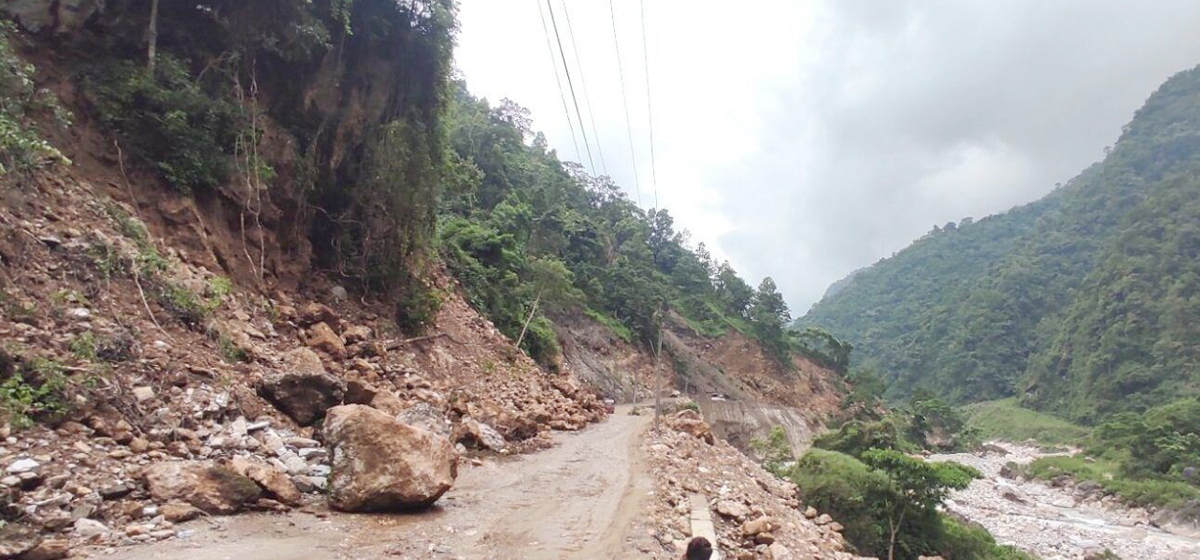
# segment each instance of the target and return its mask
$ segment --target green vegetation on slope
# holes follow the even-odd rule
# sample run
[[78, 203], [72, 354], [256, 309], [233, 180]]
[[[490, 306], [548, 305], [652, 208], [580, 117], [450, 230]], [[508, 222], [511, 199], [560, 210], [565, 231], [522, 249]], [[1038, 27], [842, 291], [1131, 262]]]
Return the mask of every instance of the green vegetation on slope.
[[1200, 489], [1193, 485], [1184, 482], [1156, 479], [1132, 478], [1122, 473], [1122, 468], [1117, 460], [1099, 459], [1082, 456], [1055, 456], [1039, 458], [1028, 466], [1028, 473], [1035, 478], [1049, 480], [1062, 475], [1069, 475], [1077, 481], [1090, 481], [1098, 484], [1107, 492], [1115, 495], [1127, 503], [1138, 506], [1150, 506], [1174, 508], [1193, 503], [1200, 499]]
[[936, 510], [952, 490], [964, 488], [980, 473], [968, 467], [954, 463], [930, 463], [910, 456], [880, 441], [863, 441], [863, 446], [851, 446], [835, 451], [814, 447], [795, 463], [775, 468], [775, 472], [797, 484], [804, 502], [830, 514], [844, 526], [843, 534], [859, 553], [884, 558], [911, 560], [927, 555], [936, 555], [955, 560], [1026, 560], [1028, 556], [1010, 547], [999, 546], [985, 529], [959, 523]]
[[998, 440], [1016, 442], [1031, 440], [1047, 445], [1080, 444], [1091, 434], [1089, 429], [1054, 416], [1023, 407], [1013, 398], [969, 404], [961, 408], [968, 428], [974, 431], [982, 440]]
[[687, 233], [676, 230], [671, 214], [661, 209], [642, 210], [606, 177], [591, 177], [579, 165], [561, 161], [547, 145], [543, 136], [530, 130], [529, 112], [507, 100], [496, 106], [468, 94], [465, 84], [457, 84], [447, 118], [450, 159], [462, 180], [446, 191], [440, 206], [440, 255], [466, 291], [472, 304], [539, 362], [553, 366], [559, 349], [547, 312], [581, 308], [625, 339], [652, 344], [667, 309], [676, 311], [699, 332], [716, 336], [736, 327], [755, 337], [784, 364], [791, 346], [785, 326], [790, 319], [785, 302], [769, 277], [755, 291], [726, 263], [716, 264], [702, 245], [691, 248]]
[[939, 227], [906, 249], [858, 273], [815, 306], [799, 323], [823, 327], [854, 344], [867, 364], [885, 375], [891, 397], [901, 397], [923, 387], [961, 403], [1017, 396], [1026, 406], [1094, 424], [1119, 411], [1136, 411], [1200, 389], [1200, 322], [1193, 320], [1200, 312], [1200, 161], [1200, 68], [1178, 73], [1149, 98], [1104, 160], [1041, 200], [996, 216]]

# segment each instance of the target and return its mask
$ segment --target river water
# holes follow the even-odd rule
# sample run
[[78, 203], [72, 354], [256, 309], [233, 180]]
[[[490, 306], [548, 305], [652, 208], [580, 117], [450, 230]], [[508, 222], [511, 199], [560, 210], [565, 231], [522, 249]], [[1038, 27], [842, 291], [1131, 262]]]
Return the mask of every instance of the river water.
[[954, 461], [974, 467], [983, 473], [984, 478], [975, 481], [966, 489], [954, 492], [945, 504], [945, 510], [985, 526], [1001, 544], [1013, 545], [1036, 555], [1044, 560], [1080, 560], [1109, 549], [1123, 560], [1200, 560], [1200, 539], [1193, 535], [1176, 534], [1151, 526], [1149, 513], [1139, 508], [1127, 508], [1090, 499], [1078, 499], [1071, 488], [1054, 488], [1042, 483], [1010, 479], [1000, 476], [1000, 469], [1009, 461], [1023, 464], [1048, 454], [1029, 446], [999, 443], [1008, 453], [973, 454], [969, 453], [933, 455], [929, 459], [935, 461]]

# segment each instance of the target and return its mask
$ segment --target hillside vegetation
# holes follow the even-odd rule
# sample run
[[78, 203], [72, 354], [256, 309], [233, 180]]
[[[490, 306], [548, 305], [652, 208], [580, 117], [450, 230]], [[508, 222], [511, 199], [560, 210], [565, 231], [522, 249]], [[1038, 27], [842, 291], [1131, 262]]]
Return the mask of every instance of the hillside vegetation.
[[1023, 405], [1091, 424], [1123, 411], [1137, 411], [1200, 390], [1200, 324], [1193, 319], [1200, 313], [1200, 190], [1200, 68], [1172, 76], [1139, 110], [1104, 159], [1043, 199], [995, 216], [938, 227], [908, 248], [859, 272], [811, 309], [799, 324], [821, 326], [854, 344], [864, 358], [862, 363], [885, 377], [890, 397], [901, 397], [923, 387], [961, 403], [1017, 396]]

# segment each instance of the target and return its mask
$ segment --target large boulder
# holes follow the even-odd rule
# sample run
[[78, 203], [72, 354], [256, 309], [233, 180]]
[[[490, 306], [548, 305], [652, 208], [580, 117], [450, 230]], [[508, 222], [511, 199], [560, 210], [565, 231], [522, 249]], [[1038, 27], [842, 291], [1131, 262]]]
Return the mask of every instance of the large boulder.
[[151, 464], [144, 469], [143, 476], [151, 496], [159, 503], [178, 501], [187, 503], [209, 514], [232, 514], [240, 510], [244, 504], [258, 499], [262, 494], [258, 484], [228, 468], [206, 462], [194, 461], [170, 461]]
[[323, 435], [332, 452], [332, 469], [328, 483], [329, 502], [332, 507], [345, 511], [390, 511], [420, 508], [432, 504], [452, 486], [457, 475], [457, 453], [449, 439], [405, 424], [380, 411], [365, 405], [345, 405], [329, 409], [323, 425]]
[[345, 385], [337, 378], [327, 373], [319, 357], [313, 351], [306, 348], [298, 348], [284, 355], [284, 366], [278, 371], [268, 375], [260, 382], [257, 389], [260, 394], [301, 425], [309, 425], [322, 417], [327, 409], [340, 403], [345, 393]]

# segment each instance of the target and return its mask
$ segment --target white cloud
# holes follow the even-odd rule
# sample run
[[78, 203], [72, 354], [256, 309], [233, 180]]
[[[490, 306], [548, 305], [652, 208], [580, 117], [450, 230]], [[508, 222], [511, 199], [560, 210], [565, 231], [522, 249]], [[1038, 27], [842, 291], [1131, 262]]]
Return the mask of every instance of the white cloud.
[[[660, 198], [680, 226], [733, 262], [753, 285], [764, 275], [774, 276], [798, 315], [819, 297], [829, 283], [899, 249], [934, 225], [970, 216], [978, 218], [1039, 197], [1098, 158], [1149, 93], [1169, 75], [1200, 62], [1200, 14], [1188, 0], [1083, 0], [983, 2], [908, 0], [760, 0], [752, 2], [646, 0]], [[496, 100], [506, 96], [532, 109], [539, 128], [566, 159], [575, 158], [535, 1], [462, 0], [458, 64], [474, 93]], [[567, 0], [608, 172], [636, 198], [607, 0]], [[653, 206], [638, 1], [615, 0], [644, 207]], [[561, 0], [553, 0], [566, 48], [570, 49]]]

